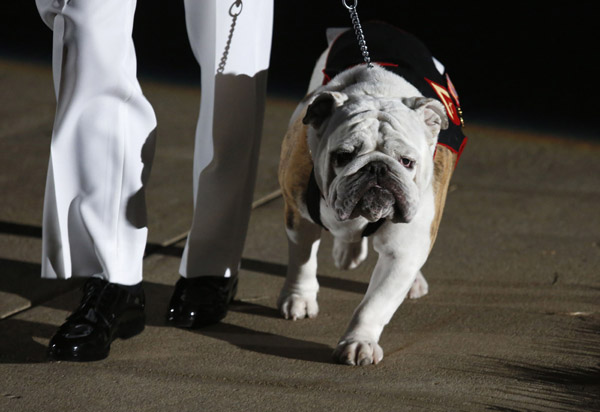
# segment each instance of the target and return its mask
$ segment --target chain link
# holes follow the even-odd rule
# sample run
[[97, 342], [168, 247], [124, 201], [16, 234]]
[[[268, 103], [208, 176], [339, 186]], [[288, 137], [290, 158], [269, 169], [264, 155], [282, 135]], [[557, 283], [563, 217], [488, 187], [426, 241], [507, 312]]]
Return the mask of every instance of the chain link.
[[371, 61], [363, 31], [360, 22], [356, 8], [357, 6], [358, 0], [353, 0], [353, 4], [349, 5], [346, 0], [342, 0], [343, 5], [348, 9], [358, 43], [364, 61], [367, 65], [368, 69], [373, 67]]
[[229, 11], [229, 15], [232, 17], [232, 21], [227, 42], [221, 59], [216, 72], [220, 74], [224, 73], [225, 67], [227, 60], [237, 19], [241, 13], [243, 9], [243, 5], [242, 0], [235, 0], [230, 7]]

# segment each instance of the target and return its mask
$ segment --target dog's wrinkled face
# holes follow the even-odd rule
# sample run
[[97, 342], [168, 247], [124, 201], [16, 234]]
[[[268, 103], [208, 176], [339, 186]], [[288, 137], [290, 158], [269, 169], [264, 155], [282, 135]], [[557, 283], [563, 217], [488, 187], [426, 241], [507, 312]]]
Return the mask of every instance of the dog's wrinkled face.
[[322, 92], [309, 105], [303, 122], [311, 125], [308, 134], [308, 141], [315, 169], [316, 180], [328, 204], [335, 212], [338, 219], [342, 221], [362, 216], [372, 222], [387, 218], [395, 222], [410, 222], [418, 209], [421, 192], [431, 181], [433, 170], [433, 156], [440, 129], [447, 127], [447, 119], [443, 105], [435, 99], [416, 97], [402, 99], [373, 97], [363, 94], [355, 96], [337, 92]]

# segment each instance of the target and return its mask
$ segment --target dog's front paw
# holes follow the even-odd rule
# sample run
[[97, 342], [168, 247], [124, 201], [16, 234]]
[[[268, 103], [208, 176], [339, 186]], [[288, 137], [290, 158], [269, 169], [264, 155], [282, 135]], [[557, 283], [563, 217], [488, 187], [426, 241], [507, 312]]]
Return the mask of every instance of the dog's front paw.
[[340, 341], [333, 355], [336, 362], [348, 365], [356, 365], [361, 366], [379, 363], [383, 358], [383, 350], [376, 341], [349, 339]]
[[316, 297], [301, 295], [297, 293], [292, 293], [288, 295], [283, 295], [279, 297], [278, 305], [280, 312], [285, 319], [290, 319], [294, 320], [306, 318], [313, 318], [317, 316], [319, 310]]
[[417, 299], [424, 296], [428, 293], [428, 284], [426, 280], [420, 271], [419, 271], [415, 280], [409, 291], [408, 296], [411, 299]]

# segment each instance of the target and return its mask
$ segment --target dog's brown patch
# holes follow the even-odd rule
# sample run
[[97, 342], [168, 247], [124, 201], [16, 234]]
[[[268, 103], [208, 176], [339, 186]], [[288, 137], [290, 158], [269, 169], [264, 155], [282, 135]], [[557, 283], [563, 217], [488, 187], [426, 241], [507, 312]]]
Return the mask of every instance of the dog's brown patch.
[[286, 225], [289, 229], [293, 229], [297, 228], [301, 218], [299, 206], [305, 202], [306, 190], [312, 169], [313, 165], [309, 152], [307, 140], [307, 130], [308, 126], [303, 124], [302, 121], [305, 113], [303, 112], [298, 116], [294, 122], [289, 128], [284, 138], [282, 145], [278, 175], [280, 185], [285, 203], [285, 221]]
[[431, 241], [430, 246], [430, 251], [434, 244], [441, 220], [444, 208], [450, 180], [452, 176], [458, 155], [444, 146], [438, 144], [434, 161], [434, 172], [433, 183], [435, 210], [435, 215], [431, 225], [430, 234]]

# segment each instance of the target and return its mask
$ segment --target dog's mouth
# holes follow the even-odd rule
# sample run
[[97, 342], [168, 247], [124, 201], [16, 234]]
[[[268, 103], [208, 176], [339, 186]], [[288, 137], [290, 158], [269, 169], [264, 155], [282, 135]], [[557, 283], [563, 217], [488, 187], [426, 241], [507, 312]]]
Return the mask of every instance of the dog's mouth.
[[377, 169], [375, 173], [371, 170], [361, 171], [345, 185], [349, 189], [343, 191], [345, 195], [336, 199], [336, 208], [338, 219], [342, 221], [356, 218], [361, 216], [371, 222], [375, 222], [381, 219], [389, 218], [396, 223], [407, 223], [412, 219], [414, 212], [407, 190], [398, 180], [393, 178], [386, 166], [383, 170]]
[[374, 184], [367, 188], [362, 196], [358, 200], [349, 217], [351, 219], [362, 216], [371, 222], [374, 222], [386, 217], [392, 213], [396, 203], [396, 199], [391, 191], [383, 187], [378, 184]]

